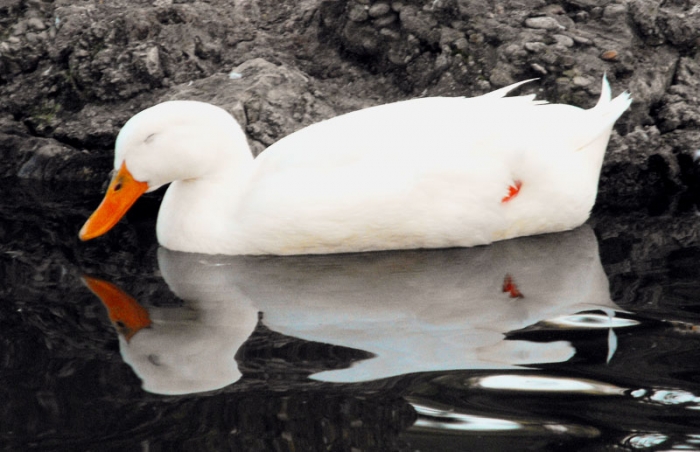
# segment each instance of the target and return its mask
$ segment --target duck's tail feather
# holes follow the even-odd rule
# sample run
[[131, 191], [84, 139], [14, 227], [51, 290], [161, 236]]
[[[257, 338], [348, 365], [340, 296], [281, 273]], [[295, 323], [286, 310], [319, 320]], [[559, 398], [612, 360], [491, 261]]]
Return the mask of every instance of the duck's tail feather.
[[595, 107], [586, 112], [591, 117], [590, 123], [593, 130], [589, 129], [588, 133], [584, 134], [589, 138], [578, 145], [577, 149], [582, 149], [597, 139], [604, 134], [609, 134], [614, 124], [618, 119], [630, 106], [632, 102], [630, 93], [624, 92], [613, 99], [611, 95], [611, 90], [606, 76], [603, 76], [601, 95], [599, 100]]
[[601, 106], [611, 101], [612, 97], [611, 94], [611, 89], [605, 73], [602, 80], [601, 94], [598, 102], [595, 107]]
[[603, 76], [601, 94], [598, 102], [591, 112], [595, 114], [606, 122], [611, 125], [628, 109], [632, 101], [630, 94], [628, 92], [624, 92], [612, 100], [611, 89], [606, 76]]

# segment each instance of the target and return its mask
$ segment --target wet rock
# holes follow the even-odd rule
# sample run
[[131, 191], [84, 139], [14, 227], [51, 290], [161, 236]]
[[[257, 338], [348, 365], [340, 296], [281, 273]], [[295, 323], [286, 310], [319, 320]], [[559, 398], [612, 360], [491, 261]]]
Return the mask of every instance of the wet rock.
[[313, 89], [313, 82], [304, 73], [283, 65], [276, 65], [263, 59], [252, 59], [234, 68], [233, 72], [240, 74], [240, 78], [232, 79], [222, 73], [191, 83], [174, 86], [160, 101], [183, 99], [199, 100], [220, 106], [230, 112], [247, 132], [252, 149], [256, 155], [282, 136], [308, 125], [333, 116], [335, 111]]
[[557, 20], [551, 17], [542, 16], [544, 17], [535, 17], [529, 18], [525, 20], [525, 26], [531, 28], [537, 29], [552, 30], [562, 30], [566, 28], [559, 24]]
[[547, 47], [545, 43], [539, 42], [528, 42], [524, 44], [524, 48], [529, 51], [534, 53], [543, 51]]
[[600, 55], [601, 59], [602, 59], [606, 61], [615, 61], [618, 59], [619, 53], [615, 50], [606, 50]]
[[47, 181], [100, 182], [104, 179], [104, 175], [109, 169], [102, 160], [86, 152], [79, 151], [70, 146], [50, 138], [39, 138], [31, 135], [30, 131], [16, 122], [10, 117], [1, 117], [0, 122], [0, 158], [6, 162], [12, 162], [12, 165], [4, 165], [0, 167], [0, 178], [15, 176], [20, 178]]
[[630, 92], [634, 93], [634, 103], [630, 111], [620, 125], [630, 130], [640, 125], [649, 125], [655, 122], [651, 115], [653, 107], [658, 105], [666, 92], [672, 84], [679, 60], [679, 56], [672, 48], [656, 47], [652, 53], [654, 60], [654, 71], [636, 71], [631, 75], [628, 85]]
[[695, 60], [685, 57], [680, 60], [675, 76], [675, 83], [665, 92], [662, 102], [662, 106], [659, 110], [657, 121], [659, 129], [663, 132], [669, 132], [681, 128], [696, 129], [700, 128], [700, 98], [697, 94], [700, 83], [700, 64]]
[[36, 31], [42, 31], [46, 29], [47, 28], [43, 21], [41, 19], [37, 18], [29, 18], [26, 23], [27, 27]]
[[568, 48], [574, 46], [574, 40], [568, 36], [559, 34], [557, 34], [553, 35], [553, 37], [556, 41], [557, 45]]
[[363, 22], [367, 20], [369, 16], [368, 12], [366, 7], [358, 4], [352, 6], [348, 12], [348, 17], [351, 21], [356, 22]]
[[375, 18], [383, 16], [391, 11], [391, 6], [387, 3], [375, 3], [369, 8], [368, 13], [370, 17]]
[[588, 78], [580, 76], [575, 76], [572, 81], [574, 85], [582, 87], [590, 86], [589, 85], [593, 82]]
[[[143, 2], [85, 0], [79, 3], [62, 0], [52, 2], [8, 0], [0, 3], [0, 143], [3, 165], [0, 174], [42, 179], [59, 177], [48, 162], [56, 161], [75, 178], [84, 177], [85, 156], [96, 159], [95, 167], [109, 168], [114, 137], [123, 123], [134, 113], [163, 99], [194, 98], [223, 105], [242, 122], [256, 154], [275, 140], [307, 124], [356, 108], [421, 95], [476, 95], [526, 78], [539, 77], [538, 85], [525, 87], [552, 102], [564, 102], [588, 108], [597, 102], [602, 74], [607, 73], [615, 95], [629, 89], [635, 101], [617, 125], [601, 182], [600, 205], [642, 205], [656, 193], [683, 193], [692, 187], [690, 172], [682, 170], [698, 141], [694, 131], [700, 127], [699, 78], [700, 11], [692, 2], [651, 0], [610, 1], [606, 0], [446, 0], [423, 2], [408, 0], [262, 0], [255, 2], [220, 0], [201, 2], [160, 0]], [[228, 77], [232, 71], [241, 75], [238, 79]], [[645, 176], [656, 182], [644, 185]]]
[[400, 13], [400, 19], [402, 27], [405, 31], [414, 35], [423, 41], [429, 44], [436, 44], [439, 40], [439, 32], [435, 28], [437, 25], [437, 21], [429, 14], [412, 6], [405, 6]]

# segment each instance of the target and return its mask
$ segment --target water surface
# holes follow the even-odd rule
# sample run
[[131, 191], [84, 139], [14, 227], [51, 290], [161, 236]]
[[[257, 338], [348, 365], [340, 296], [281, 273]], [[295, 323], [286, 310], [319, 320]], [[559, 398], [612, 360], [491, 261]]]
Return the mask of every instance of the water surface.
[[700, 244], [694, 213], [666, 216], [596, 214], [588, 225], [571, 232], [512, 240], [478, 248], [294, 257], [226, 257], [178, 253], [158, 248], [154, 234], [155, 199], [145, 199], [105, 238], [82, 244], [76, 232], [99, 200], [93, 188], [49, 187], [5, 182], [0, 207], [0, 267], [3, 278], [0, 306], [2, 404], [0, 410], [0, 442], [6, 450], [302, 450], [453, 451], [476, 450], [700, 450], [699, 272]]

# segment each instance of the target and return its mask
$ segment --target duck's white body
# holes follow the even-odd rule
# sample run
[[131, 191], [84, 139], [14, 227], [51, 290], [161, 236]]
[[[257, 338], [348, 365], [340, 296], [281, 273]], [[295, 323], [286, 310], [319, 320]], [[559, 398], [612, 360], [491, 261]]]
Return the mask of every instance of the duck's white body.
[[[631, 103], [626, 92], [613, 100], [606, 80], [599, 104], [590, 110], [535, 101], [534, 96], [502, 97], [517, 84], [477, 98], [422, 98], [364, 109], [315, 124], [283, 138], [253, 159], [240, 126], [223, 110], [204, 103], [185, 101], [166, 102], [141, 112], [127, 123], [116, 142], [115, 167], [126, 166], [135, 180], [147, 183], [150, 190], [172, 181], [160, 209], [157, 227], [158, 242], [169, 249], [214, 254], [295, 254], [351, 252], [372, 250], [471, 246], [519, 236], [572, 229], [586, 221], [595, 200], [600, 169], [613, 124]], [[521, 191], [509, 197], [516, 185]]]

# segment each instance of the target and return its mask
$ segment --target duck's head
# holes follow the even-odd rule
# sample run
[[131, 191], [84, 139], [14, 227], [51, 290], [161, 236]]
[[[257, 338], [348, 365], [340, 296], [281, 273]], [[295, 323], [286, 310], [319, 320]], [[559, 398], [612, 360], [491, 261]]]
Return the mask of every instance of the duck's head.
[[234, 147], [246, 144], [245, 137], [240, 127], [225, 110], [207, 103], [192, 101], [170, 101], [156, 105], [133, 116], [122, 128], [116, 140], [114, 163], [115, 172], [104, 198], [100, 205], [83, 226], [79, 234], [80, 240], [88, 240], [105, 234], [119, 221], [142, 194], [156, 189], [165, 184], [179, 180], [193, 180], [221, 172], [223, 163], [231, 161], [223, 156]]

